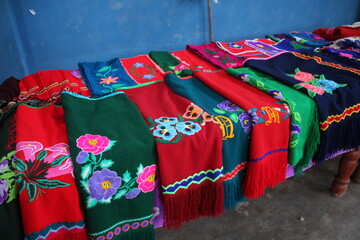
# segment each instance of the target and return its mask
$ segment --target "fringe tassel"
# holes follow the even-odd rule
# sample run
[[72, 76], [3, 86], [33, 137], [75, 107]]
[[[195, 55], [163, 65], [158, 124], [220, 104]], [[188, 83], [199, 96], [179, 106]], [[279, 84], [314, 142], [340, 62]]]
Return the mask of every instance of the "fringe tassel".
[[287, 167], [288, 156], [288, 152], [276, 152], [259, 161], [250, 161], [244, 177], [243, 184], [243, 188], [244, 196], [253, 199], [257, 198], [263, 195], [266, 188], [269, 187], [273, 187], [277, 184], [283, 182], [285, 179]]
[[226, 209], [230, 209], [237, 205], [238, 202], [241, 202], [246, 200], [246, 199], [243, 194], [241, 187], [242, 178], [242, 174], [239, 174], [239, 175], [229, 180], [225, 181], [224, 182], [224, 205]]
[[187, 222], [201, 217], [215, 216], [219, 216], [224, 210], [224, 190], [223, 181], [218, 181], [214, 183], [207, 181], [199, 185], [195, 188], [183, 191], [177, 194], [170, 195], [169, 193], [164, 196], [164, 228], [179, 228], [183, 222]]

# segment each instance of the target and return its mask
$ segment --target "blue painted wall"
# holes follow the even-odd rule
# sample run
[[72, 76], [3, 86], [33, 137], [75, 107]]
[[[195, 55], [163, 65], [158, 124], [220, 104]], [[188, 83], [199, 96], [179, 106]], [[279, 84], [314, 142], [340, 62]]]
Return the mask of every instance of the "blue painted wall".
[[[75, 69], [79, 61], [101, 61], [116, 57], [125, 58], [147, 53], [151, 50], [159, 50], [172, 51], [185, 49], [186, 44], [202, 44], [210, 41], [209, 37], [207, 11], [207, 0], [64, 0], [60, 1], [50, 0], [0, 0], [0, 82], [12, 75], [19, 78], [39, 70], [58, 69]], [[299, 0], [295, 1], [281, 0], [218, 0], [217, 4], [212, 0], [213, 32], [214, 39], [227, 42], [262, 37], [266, 34], [288, 32], [292, 30], [305, 31], [311, 31], [320, 27], [332, 27], [355, 22], [359, 19], [359, 12], [360, 0]]]

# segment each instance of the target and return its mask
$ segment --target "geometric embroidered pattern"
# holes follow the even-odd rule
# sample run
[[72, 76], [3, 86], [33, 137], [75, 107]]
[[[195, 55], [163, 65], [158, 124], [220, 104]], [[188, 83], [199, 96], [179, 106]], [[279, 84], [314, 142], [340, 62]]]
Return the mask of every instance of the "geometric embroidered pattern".
[[333, 115], [329, 116], [328, 117], [326, 121], [320, 122], [320, 129], [324, 131], [328, 129], [329, 125], [335, 122], [339, 123], [339, 122], [343, 120], [347, 117], [350, 116], [355, 113], [359, 113], [360, 111], [360, 103], [356, 104], [356, 105], [346, 108], [343, 113], [337, 115]]
[[233, 171], [229, 172], [224, 175], [223, 180], [226, 181], [231, 179], [235, 177], [238, 173], [240, 171], [246, 168], [248, 163], [249, 162], [243, 162], [241, 163], [237, 166], [236, 167]]

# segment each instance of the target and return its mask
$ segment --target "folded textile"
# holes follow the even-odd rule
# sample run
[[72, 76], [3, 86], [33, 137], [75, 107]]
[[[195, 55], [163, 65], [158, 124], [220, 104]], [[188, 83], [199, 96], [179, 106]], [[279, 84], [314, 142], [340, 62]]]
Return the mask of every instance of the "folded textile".
[[62, 70], [48, 70], [46, 71], [40, 71], [34, 74], [31, 74], [21, 79], [19, 83], [20, 93], [17, 100], [22, 102], [35, 99], [40, 100], [46, 103], [55, 103], [59, 101], [60, 97], [60, 93], [63, 91], [69, 91], [81, 94], [85, 96], [91, 95], [88, 89], [82, 81], [82, 80], [73, 75], [72, 71]]
[[181, 68], [186, 67], [193, 71], [201, 71], [208, 72], [215, 71], [219, 71], [219, 69], [215, 66], [199, 56], [187, 50], [180, 50], [182, 51], [177, 51], [171, 52], [172, 57], [173, 56], [183, 64], [186, 66], [180, 65], [179, 68]]
[[84, 210], [86, 225], [90, 239], [154, 239], [153, 216], [154, 197], [153, 192], [155, 186], [156, 158], [156, 150], [153, 137], [136, 107], [123, 93], [113, 93], [100, 98], [88, 98], [68, 92], [64, 92], [61, 97], [65, 112], [66, 126], [69, 140], [70, 150], [74, 166], [74, 174], [80, 193], [81, 200]]
[[199, 79], [212, 89], [243, 109], [250, 115], [251, 119], [252, 129], [249, 154], [250, 159], [248, 165], [244, 178], [243, 186], [244, 196], [251, 198], [256, 198], [264, 194], [265, 187], [273, 187], [280, 182], [284, 181], [287, 167], [290, 130], [290, 114], [287, 105], [270, 96], [256, 88], [249, 85], [230, 75], [223, 71], [211, 73], [195, 72], [194, 76]]
[[293, 52], [280, 55], [267, 61], [262, 61], [252, 60], [247, 62], [246, 65], [273, 77], [278, 80], [312, 97], [317, 104], [319, 114], [320, 130], [320, 138], [321, 142], [317, 153], [314, 160], [318, 162], [325, 160], [326, 156], [340, 150], [344, 150], [354, 148], [360, 146], [360, 136], [358, 133], [360, 130], [360, 84], [359, 80], [360, 70], [359, 63], [343, 58], [331, 58], [327, 55], [319, 53], [312, 53], [312, 55], [305, 55]]
[[87, 239], [87, 235], [80, 203], [79, 195], [72, 172], [73, 167], [71, 162], [65, 126], [64, 113], [62, 107], [50, 104], [40, 108], [36, 108], [30, 107], [24, 104], [20, 104], [17, 108], [16, 117], [16, 180], [19, 191], [19, 198], [24, 229], [25, 239], [75, 239]]
[[356, 25], [354, 26], [341, 26], [330, 28], [319, 28], [313, 31], [313, 33], [318, 35], [328, 40], [334, 41], [335, 40], [343, 38], [350, 37], [360, 36], [360, 26]]
[[183, 222], [188, 221], [204, 216], [217, 216], [223, 212], [224, 202], [222, 155], [222, 145], [220, 127], [211, 120], [203, 110], [186, 99], [176, 94], [162, 81], [152, 83], [140, 85], [126, 89], [121, 89], [136, 105], [148, 124], [156, 141], [161, 184], [162, 195], [164, 206], [164, 227], [168, 228], [175, 227], [180, 227]]
[[12, 101], [13, 100], [18, 96], [20, 91], [19, 88], [18, 83], [19, 85], [19, 80], [13, 77], [10, 77], [0, 84], [0, 100], [2, 100], [8, 102]]
[[314, 47], [322, 47], [331, 44], [332, 42], [327, 40], [320, 36], [309, 32], [305, 32], [293, 31], [289, 33], [288, 32], [287, 36], [292, 39], [301, 44]]
[[243, 63], [244, 60], [233, 55], [219, 48], [215, 42], [212, 42], [212, 43], [200, 45], [187, 45], [186, 48], [189, 51], [199, 56], [210, 63], [218, 67], [218, 68], [225, 69], [230, 67], [234, 68], [241, 67]]
[[15, 139], [16, 135], [15, 128], [16, 121], [15, 118], [16, 106], [0, 114], [0, 139], [3, 141], [0, 141], [0, 230], [2, 239], [13, 240], [24, 239], [21, 215], [19, 201], [15, 184], [16, 177], [15, 176], [15, 162], [13, 159], [15, 152]]
[[105, 62], [100, 61], [98, 62], [82, 62], [78, 63], [79, 69], [81, 73], [83, 79], [86, 85], [90, 90], [92, 95], [97, 97], [112, 93], [117, 89], [124, 86], [131, 86], [137, 84], [127, 73], [118, 58], [114, 58]]
[[291, 127], [289, 149], [289, 164], [295, 166], [295, 172], [300, 173], [302, 169], [309, 166], [310, 160], [315, 154], [320, 141], [319, 118], [316, 104], [314, 100], [305, 94], [300, 92], [293, 88], [284, 84], [269, 76], [250, 68], [240, 68], [236, 69], [228, 68], [227, 73], [239, 78], [243, 81], [263, 91], [278, 100], [285, 103], [289, 106], [291, 114]]
[[313, 47], [303, 45], [287, 39], [283, 39], [279, 41], [274, 45], [274, 46], [280, 49], [286, 50], [287, 51], [304, 52], [314, 51], [315, 48]]
[[151, 51], [149, 54], [150, 58], [161, 68], [166, 72], [170, 71], [173, 72], [180, 77], [184, 77], [191, 76], [193, 72], [186, 65], [182, 63], [174, 57], [171, 53], [164, 51]]
[[177, 94], [188, 99], [209, 114], [207, 118], [219, 124], [222, 131], [223, 147], [222, 153], [223, 155], [224, 179], [224, 202], [225, 208], [232, 208], [239, 202], [245, 200], [242, 191], [242, 181], [243, 175], [246, 170], [248, 155], [249, 142], [251, 130], [250, 116], [242, 109], [220, 95], [208, 87], [199, 80], [195, 78], [184, 79], [180, 79], [173, 74], [168, 74], [165, 79], [165, 83]]

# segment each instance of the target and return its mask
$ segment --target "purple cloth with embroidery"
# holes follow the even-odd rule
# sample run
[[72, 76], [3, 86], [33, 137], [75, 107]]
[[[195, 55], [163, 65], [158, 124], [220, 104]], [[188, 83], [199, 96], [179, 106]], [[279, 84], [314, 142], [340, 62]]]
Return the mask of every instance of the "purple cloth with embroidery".
[[205, 60], [218, 67], [225, 70], [225, 69], [230, 68], [237, 68], [242, 67], [244, 60], [224, 51], [217, 46], [216, 43], [212, 42], [212, 43], [200, 45], [188, 45], [187, 44], [186, 49], [199, 56]]
[[80, 62], [78, 65], [83, 79], [87, 87], [90, 89], [92, 96], [103, 96], [114, 92], [119, 88], [128, 86], [137, 85], [137, 84], [126, 72], [124, 68], [118, 58], [115, 58], [105, 62]]

